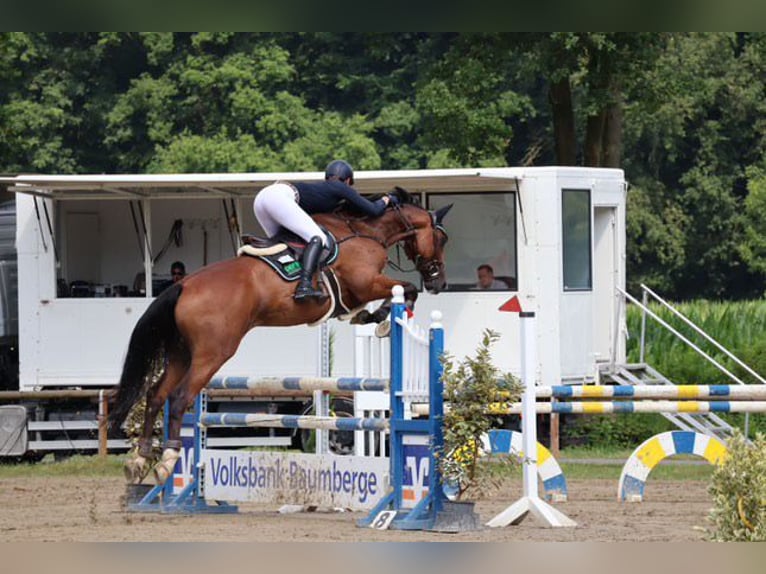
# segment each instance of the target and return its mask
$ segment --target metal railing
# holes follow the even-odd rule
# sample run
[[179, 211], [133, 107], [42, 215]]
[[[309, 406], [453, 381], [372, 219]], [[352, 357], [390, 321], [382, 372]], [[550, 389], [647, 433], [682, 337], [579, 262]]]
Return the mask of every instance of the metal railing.
[[628, 300], [635, 304], [642, 312], [642, 316], [639, 361], [645, 363], [645, 349], [646, 315], [652, 318], [723, 373], [732, 381], [740, 385], [747, 384], [729, 370], [650, 309], [649, 309], [647, 297], [649, 295], [689, 326], [742, 368], [759, 380], [761, 384], [766, 384], [766, 380], [743, 362], [727, 349], [649, 288], [642, 284], [643, 301], [639, 301], [634, 297], [618, 287], [618, 291]]
[[[625, 300], [630, 301], [642, 310], [639, 357], [639, 362], [645, 365], [646, 337], [646, 319], [648, 315], [689, 347], [724, 374], [733, 382], [739, 385], [747, 384], [718, 361], [652, 311], [649, 307], [649, 296], [666, 309], [733, 362], [757, 380], [759, 384], [766, 384], [766, 379], [737, 357], [720, 343], [651, 289], [645, 285], [641, 283], [642, 297], [641, 302], [618, 287], [618, 292], [622, 294]], [[745, 437], [749, 436], [749, 413], [745, 413], [744, 431]], [[724, 421], [719, 421], [721, 425]]]

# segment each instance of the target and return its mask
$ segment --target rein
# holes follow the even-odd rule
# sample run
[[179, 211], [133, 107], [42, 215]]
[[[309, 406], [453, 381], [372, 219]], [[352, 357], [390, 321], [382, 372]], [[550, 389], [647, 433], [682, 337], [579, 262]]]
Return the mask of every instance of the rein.
[[341, 239], [337, 239], [337, 243], [340, 244], [355, 238], [368, 239], [376, 242], [382, 246], [386, 250], [392, 246], [409, 237], [414, 236], [417, 232], [416, 228], [401, 213], [399, 206], [393, 206], [394, 209], [405, 227], [404, 231], [399, 231], [386, 238], [382, 239], [377, 236], [358, 232], [353, 226], [354, 219], [346, 217], [339, 213], [337, 214], [348, 227], [352, 234]]

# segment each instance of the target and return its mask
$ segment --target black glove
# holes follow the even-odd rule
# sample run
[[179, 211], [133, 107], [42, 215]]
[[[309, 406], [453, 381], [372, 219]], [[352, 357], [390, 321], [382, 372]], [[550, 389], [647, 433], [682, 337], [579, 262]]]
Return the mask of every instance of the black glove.
[[387, 196], [389, 199], [389, 205], [400, 205], [400, 202], [399, 197], [391, 193], [388, 193]]

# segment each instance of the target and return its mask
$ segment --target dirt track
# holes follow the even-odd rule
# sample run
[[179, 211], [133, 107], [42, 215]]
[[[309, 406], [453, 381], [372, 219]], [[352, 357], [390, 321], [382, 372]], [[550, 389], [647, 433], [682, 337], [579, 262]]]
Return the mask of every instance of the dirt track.
[[[544, 529], [530, 515], [518, 526], [456, 534], [418, 532], [380, 531], [355, 527], [355, 520], [362, 515], [351, 513], [310, 513], [279, 515], [276, 508], [252, 504], [240, 505], [240, 514], [220, 516], [180, 516], [128, 513], [122, 510], [123, 482], [121, 478], [55, 478], [3, 479], [0, 483], [0, 540], [9, 541], [257, 541], [262, 542], [317, 541], [359, 542], [366, 541], [474, 541], [493, 542], [518, 541], [704, 541], [711, 500], [704, 481], [670, 482], [648, 481], [644, 502], [636, 505], [616, 502], [616, 482], [607, 480], [569, 481], [569, 501], [556, 507], [579, 524], [576, 528]], [[521, 493], [512, 487], [475, 506], [482, 520], [486, 521], [515, 501]]]

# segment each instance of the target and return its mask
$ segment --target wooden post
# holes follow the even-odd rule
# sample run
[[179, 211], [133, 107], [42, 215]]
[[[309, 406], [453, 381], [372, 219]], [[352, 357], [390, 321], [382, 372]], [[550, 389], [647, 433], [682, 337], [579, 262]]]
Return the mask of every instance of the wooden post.
[[[550, 444], [550, 448], [552, 455], [556, 458], [558, 458], [560, 453], [560, 421], [558, 413], [551, 413], [549, 422], [550, 426], [549, 430]], [[553, 396], [551, 399], [551, 403], [557, 402]]]
[[99, 392], [98, 405], [98, 456], [102, 458], [106, 457], [108, 453], [108, 434], [107, 430], [108, 414], [108, 402], [106, 399], [104, 390], [103, 389]]

